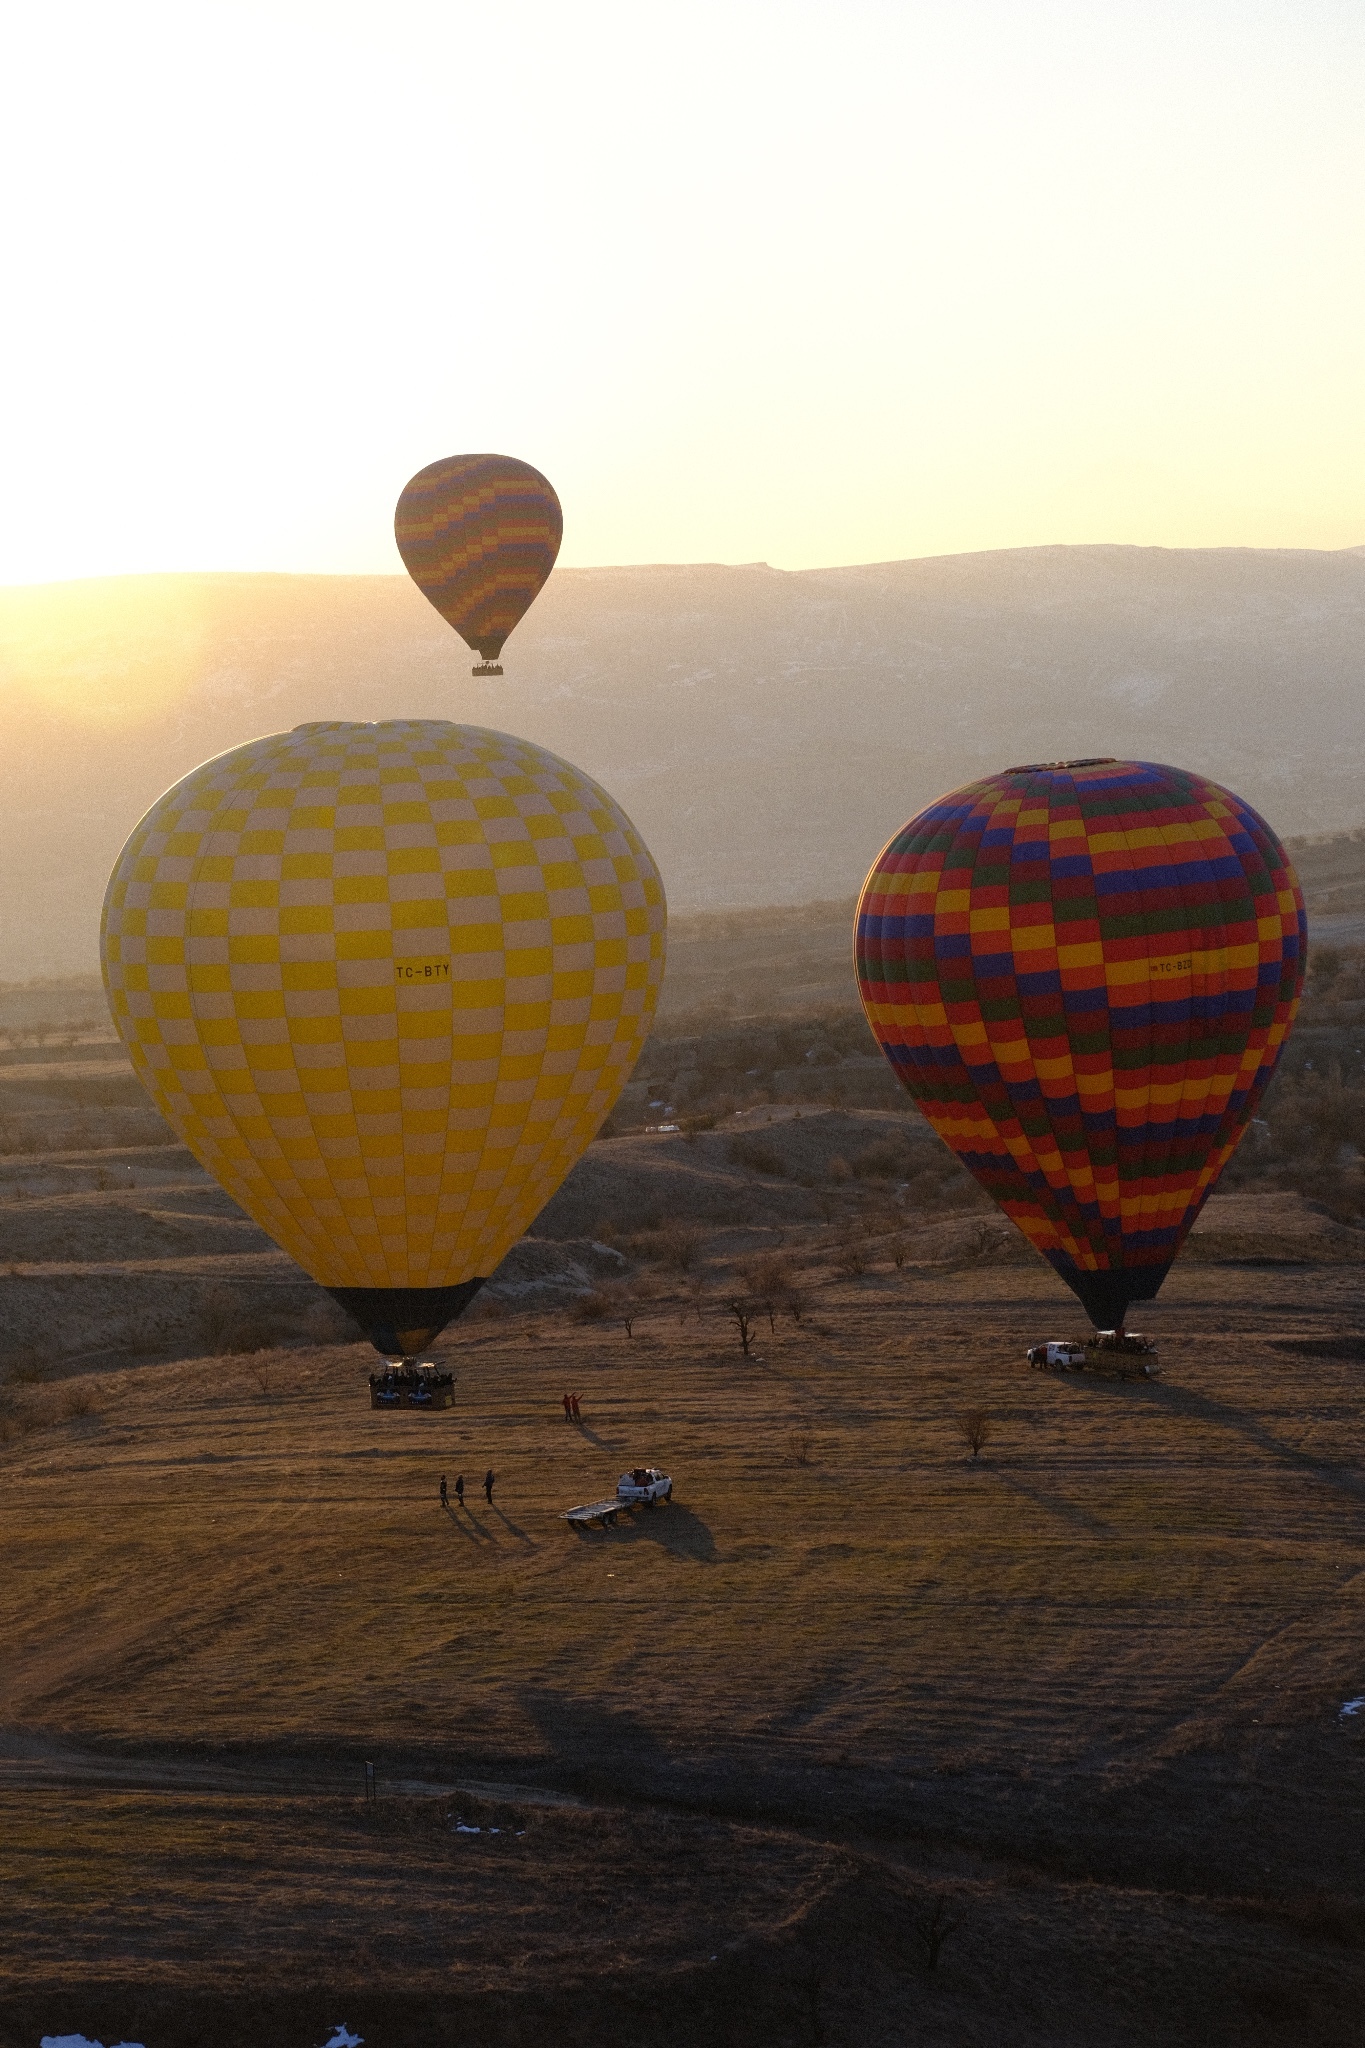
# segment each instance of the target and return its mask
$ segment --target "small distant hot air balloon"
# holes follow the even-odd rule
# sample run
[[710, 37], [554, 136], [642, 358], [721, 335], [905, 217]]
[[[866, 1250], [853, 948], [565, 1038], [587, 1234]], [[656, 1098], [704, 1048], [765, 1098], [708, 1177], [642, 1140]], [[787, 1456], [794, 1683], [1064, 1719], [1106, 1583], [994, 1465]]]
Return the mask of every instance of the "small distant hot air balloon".
[[854, 954], [868, 1021], [895, 1071], [934, 1128], [1079, 1297], [1097, 1327], [1121, 1329], [1130, 1302], [1152, 1299], [1254, 1111], [1278, 1061], [1301, 994], [1307, 932], [1302, 896], [1284, 848], [1256, 811], [1218, 784], [1179, 769], [1138, 762], [1089, 760], [1018, 767], [968, 785], [928, 806], [896, 835], [871, 869], [858, 905]]
[[664, 967], [665, 899], [657, 869], [630, 821], [598, 784], [540, 747], [493, 732], [439, 721], [313, 724], [251, 742], [199, 767], [160, 799], [132, 833], [109, 882], [102, 926], [102, 962], [112, 1014], [139, 1076], [173, 1129], [241, 1206], [357, 1318], [381, 1353], [410, 1356], [461, 1311], [554, 1192], [609, 1113], [647, 1037]]
[[559, 499], [547, 479], [527, 463], [493, 453], [447, 457], [422, 469], [405, 485], [395, 512], [395, 538], [407, 570], [429, 601], [481, 658], [474, 675], [501, 675], [498, 660], [503, 644], [547, 581], [561, 545], [563, 522]]

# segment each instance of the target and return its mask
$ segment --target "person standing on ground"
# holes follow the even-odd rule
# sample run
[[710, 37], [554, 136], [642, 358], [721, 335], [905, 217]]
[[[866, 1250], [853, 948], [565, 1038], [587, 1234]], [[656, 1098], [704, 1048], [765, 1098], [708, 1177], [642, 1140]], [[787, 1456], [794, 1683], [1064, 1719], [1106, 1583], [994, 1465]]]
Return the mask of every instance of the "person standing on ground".
[[579, 1397], [577, 1393], [571, 1394], [572, 1416], [572, 1420], [576, 1423], [581, 1423], [582, 1419], [579, 1403]]
[[491, 1506], [493, 1502], [493, 1492], [495, 1481], [495, 1472], [490, 1468], [486, 1473], [483, 1484], [487, 1503]]
[[462, 1473], [457, 1476], [455, 1487], [455, 1491], [458, 1504], [462, 1507], [464, 1503], [464, 1478]]
[[440, 1480], [439, 1492], [442, 1509], [448, 1509], [449, 1505], [447, 1476], [443, 1474]]
[[573, 1418], [573, 1395], [566, 1391], [563, 1397], [563, 1405], [566, 1423], [571, 1422]]

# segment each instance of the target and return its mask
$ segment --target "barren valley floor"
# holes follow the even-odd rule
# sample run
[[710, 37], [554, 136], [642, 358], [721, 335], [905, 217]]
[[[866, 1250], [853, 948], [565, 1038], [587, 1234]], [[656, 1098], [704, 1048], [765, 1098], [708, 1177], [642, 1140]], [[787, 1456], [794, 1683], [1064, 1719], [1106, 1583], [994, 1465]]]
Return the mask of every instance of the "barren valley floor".
[[[0, 1074], [0, 1597], [0, 2044], [23, 2048], [62, 2032], [159, 2048], [310, 2048], [343, 2022], [372, 2048], [455, 2042], [803, 2044], [1357, 2048], [1365, 2009], [1365, 1707], [1365, 1568], [1364, 1239], [1346, 1204], [1249, 1184], [1216, 1196], [1145, 1324], [1160, 1341], [1162, 1377], [1148, 1384], [1027, 1370], [1027, 1343], [1085, 1330], [1071, 1297], [974, 1195], [913, 1114], [761, 1101], [679, 1132], [602, 1141], [437, 1355], [455, 1370], [455, 1408], [428, 1416], [371, 1411], [369, 1347], [160, 1130], [108, 1043], [16, 1052]], [[579, 1534], [558, 1518], [642, 1461], [675, 1475], [673, 1504]], [[957, 1427], [975, 1409], [992, 1427], [974, 1462]], [[464, 1472], [467, 1505], [441, 1510], [438, 1480]], [[583, 1427], [565, 1424], [563, 1391], [581, 1394]], [[730, 1302], [752, 1317], [748, 1358]]]
[[[1361, 1281], [1355, 1268], [1192, 1266], [1175, 1274], [1154, 1314], [1164, 1371], [1155, 1385], [1029, 1372], [1019, 1356], [1029, 1336], [1074, 1323], [1049, 1275], [1029, 1268], [878, 1271], [816, 1283], [801, 1322], [781, 1312], [743, 1360], [728, 1320], [664, 1296], [634, 1328], [523, 1316], [455, 1329], [440, 1350], [457, 1371], [456, 1408], [433, 1416], [372, 1413], [362, 1346], [307, 1346], [87, 1372], [38, 1391], [67, 1407], [0, 1451], [5, 1824], [0, 2039], [80, 2028], [100, 2040], [294, 2042], [341, 2016], [381, 2044], [447, 2040], [465, 2020], [489, 2039], [578, 2041], [628, 2021], [661, 2039], [983, 2042], [1061, 2042], [1357, 2042], [1365, 1996], [1365, 1718], [1340, 1713], [1365, 1687], [1365, 1439], [1359, 1406]], [[676, 1475], [676, 1502], [607, 1531], [574, 1535], [557, 1514], [646, 1458]], [[974, 1463], [953, 1428], [963, 1408], [988, 1408], [995, 1433]], [[921, 1938], [940, 1897], [956, 1926], [930, 1975]], [[443, 1513], [436, 1484], [463, 1469], [470, 1505]], [[581, 1392], [584, 1428], [564, 1424], [563, 1387]], [[379, 1804], [362, 1804], [363, 1761], [379, 1767]]]

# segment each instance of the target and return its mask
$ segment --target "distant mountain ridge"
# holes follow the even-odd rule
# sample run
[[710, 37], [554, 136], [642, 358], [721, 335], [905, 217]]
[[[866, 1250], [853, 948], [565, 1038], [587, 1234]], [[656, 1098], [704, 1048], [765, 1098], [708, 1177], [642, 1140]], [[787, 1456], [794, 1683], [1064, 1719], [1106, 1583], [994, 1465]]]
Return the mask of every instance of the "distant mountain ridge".
[[760, 565], [558, 570], [505, 651], [506, 678], [476, 682], [470, 655], [404, 577], [162, 576], [0, 590], [0, 696], [5, 744], [0, 770], [0, 980], [89, 968], [106, 876], [128, 831], [159, 792], [202, 759], [261, 733], [324, 717], [442, 716], [522, 733], [571, 758], [612, 788], [647, 837], [678, 911], [835, 899], [853, 893], [880, 847], [905, 818], [945, 788], [1016, 761], [1109, 753], [1180, 762], [1231, 784], [1286, 834], [1351, 830], [1365, 819], [1365, 551], [1197, 550], [1059, 546], [790, 573]]

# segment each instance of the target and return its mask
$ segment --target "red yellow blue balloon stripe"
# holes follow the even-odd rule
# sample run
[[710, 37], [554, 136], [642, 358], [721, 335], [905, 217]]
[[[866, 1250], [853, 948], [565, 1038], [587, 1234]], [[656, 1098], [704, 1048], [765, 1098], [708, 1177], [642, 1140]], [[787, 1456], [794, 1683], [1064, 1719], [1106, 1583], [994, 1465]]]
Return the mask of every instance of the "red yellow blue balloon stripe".
[[1153, 1297], [1253, 1113], [1277, 1063], [1298, 1004], [1305, 964], [1306, 924], [1301, 893], [1283, 845], [1250, 805], [1216, 783], [1180, 769], [1139, 762], [1099, 760], [1012, 768], [946, 795], [907, 823], [874, 863], [858, 904], [854, 957], [870, 1025], [894, 1069], [929, 1121], [1104, 1327], [1120, 1325], [1129, 1302]]

